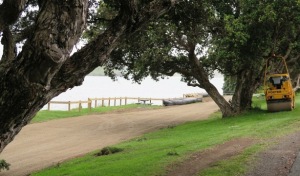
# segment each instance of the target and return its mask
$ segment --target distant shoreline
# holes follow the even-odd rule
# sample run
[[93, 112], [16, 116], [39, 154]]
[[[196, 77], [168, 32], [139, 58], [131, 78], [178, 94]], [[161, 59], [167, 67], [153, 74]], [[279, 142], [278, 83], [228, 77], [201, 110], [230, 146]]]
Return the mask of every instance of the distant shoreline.
[[[87, 76], [108, 76], [106, 75], [105, 75], [104, 70], [104, 68], [102, 67], [98, 67], [89, 74]], [[223, 76], [223, 75], [219, 73], [215, 73], [214, 78], [224, 77]], [[116, 70], [115, 72], [116, 76], [120, 77], [122, 76], [120, 72], [121, 71]], [[180, 74], [175, 74], [174, 77], [181, 77]]]

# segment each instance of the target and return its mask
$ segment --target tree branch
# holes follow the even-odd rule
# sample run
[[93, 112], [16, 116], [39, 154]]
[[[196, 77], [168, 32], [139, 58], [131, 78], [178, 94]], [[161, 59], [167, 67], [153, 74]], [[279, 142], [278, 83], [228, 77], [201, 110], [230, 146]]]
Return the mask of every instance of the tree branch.
[[16, 22], [22, 11], [23, 11], [28, 0], [4, 0], [2, 4], [0, 6], [0, 32], [2, 32], [4, 30], [5, 26], [8, 26]]
[[113, 20], [113, 19], [99, 18], [94, 18], [92, 19], [87, 21], [87, 23], [91, 23], [92, 24], [102, 22], [112, 22]]
[[[50, 83], [53, 77], [58, 71], [63, 63], [67, 60], [73, 47], [78, 41], [84, 29], [87, 16], [87, 0], [77, 0], [63, 1], [50, 0], [46, 1], [42, 1], [40, 5], [41, 8], [37, 17], [36, 24], [33, 30], [33, 35], [24, 45], [22, 51], [18, 57], [18, 62], [20, 62], [23, 68], [25, 79], [32, 83], [35, 83], [40, 85], [46, 89], [50, 88]], [[25, 60], [23, 58], [31, 58]]]
[[194, 83], [193, 84], [190, 80], [187, 84], [189, 86], [202, 88], [200, 84]]
[[32, 31], [33, 31], [35, 27], [36, 26], [32, 25], [30, 26], [29, 26], [20, 32], [16, 34], [15, 35], [15, 42], [18, 43], [28, 38], [29, 38], [30, 35], [32, 35]]
[[55, 77], [52, 83], [55, 87], [61, 91], [65, 91], [67, 88], [76, 86], [81, 84], [85, 76], [97, 67], [103, 65], [107, 60], [111, 52], [120, 44], [123, 39], [128, 38], [136, 32], [143, 28], [147, 24], [153, 19], [158, 17], [167, 12], [172, 6], [175, 1], [173, 0], [155, 0], [150, 3], [146, 5], [137, 12], [138, 7], [133, 6], [135, 5], [134, 0], [129, 0], [123, 1], [121, 1], [122, 6], [119, 14], [114, 20], [111, 25], [105, 32], [101, 34], [72, 56], [66, 62], [62, 67], [59, 72]]
[[290, 58], [288, 61], [287, 59], [287, 64], [293, 64], [299, 60], [300, 56], [300, 54], [296, 55], [297, 56]]
[[3, 54], [0, 63], [7, 62], [5, 61], [11, 60], [15, 57], [17, 53], [16, 51], [16, 47], [14, 38], [9, 28], [10, 27], [5, 27], [3, 31], [3, 35], [1, 41], [2, 46], [3, 44]]
[[290, 43], [288, 47], [288, 48], [284, 56], [283, 57], [286, 61], [289, 56], [292, 50], [292, 47]]

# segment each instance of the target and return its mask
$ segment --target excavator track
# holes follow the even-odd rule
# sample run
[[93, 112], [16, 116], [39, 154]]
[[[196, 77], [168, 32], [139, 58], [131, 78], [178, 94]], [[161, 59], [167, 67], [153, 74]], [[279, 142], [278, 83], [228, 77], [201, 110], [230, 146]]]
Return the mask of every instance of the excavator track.
[[290, 101], [268, 101], [267, 104], [267, 108], [269, 112], [273, 112], [286, 111], [291, 111], [293, 108], [292, 101], [288, 100]]

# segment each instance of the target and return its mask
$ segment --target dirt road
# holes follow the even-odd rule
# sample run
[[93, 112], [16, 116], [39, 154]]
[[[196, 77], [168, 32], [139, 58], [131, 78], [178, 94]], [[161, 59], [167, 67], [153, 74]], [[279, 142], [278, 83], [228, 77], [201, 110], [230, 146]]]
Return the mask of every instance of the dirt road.
[[209, 102], [178, 106], [152, 110], [146, 110], [142, 108], [135, 111], [110, 113], [99, 115], [93, 115], [57, 120], [42, 123], [30, 124], [23, 129], [13, 142], [9, 144], [5, 150], [1, 153], [0, 158], [5, 160], [12, 165], [9, 171], [0, 172], [0, 176], [22, 176], [52, 165], [54, 165], [65, 160], [79, 156], [98, 149], [136, 137], [150, 131], [165, 127], [190, 121], [205, 119], [212, 113], [219, 109], [213, 101]]

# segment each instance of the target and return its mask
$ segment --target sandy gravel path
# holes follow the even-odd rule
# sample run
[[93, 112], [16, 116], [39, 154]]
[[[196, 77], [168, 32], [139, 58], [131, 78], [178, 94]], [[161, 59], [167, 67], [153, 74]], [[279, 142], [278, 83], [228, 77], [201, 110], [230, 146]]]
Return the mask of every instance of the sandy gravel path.
[[92, 115], [51, 121], [42, 123], [30, 124], [23, 129], [13, 142], [8, 145], [5, 150], [1, 153], [0, 158], [4, 159], [12, 165], [9, 171], [0, 172], [0, 176], [23, 176], [46, 167], [53, 165], [68, 159], [73, 158], [104, 147], [110, 145], [115, 144], [128, 139], [136, 137], [150, 131], [165, 127], [190, 121], [205, 119], [212, 113], [218, 110], [217, 105], [212, 101], [209, 102], [162, 108], [163, 109], [148, 110], [142, 109], [134, 111], [109, 113], [100, 115]]
[[[270, 141], [270, 148], [268, 148], [257, 155], [255, 161], [250, 165], [250, 169], [246, 176], [300, 176], [300, 162], [298, 161], [295, 162], [296, 158], [299, 153], [300, 147], [300, 131], [298, 131], [282, 137], [278, 139], [274, 139]], [[300, 154], [297, 159], [299, 160]]]

